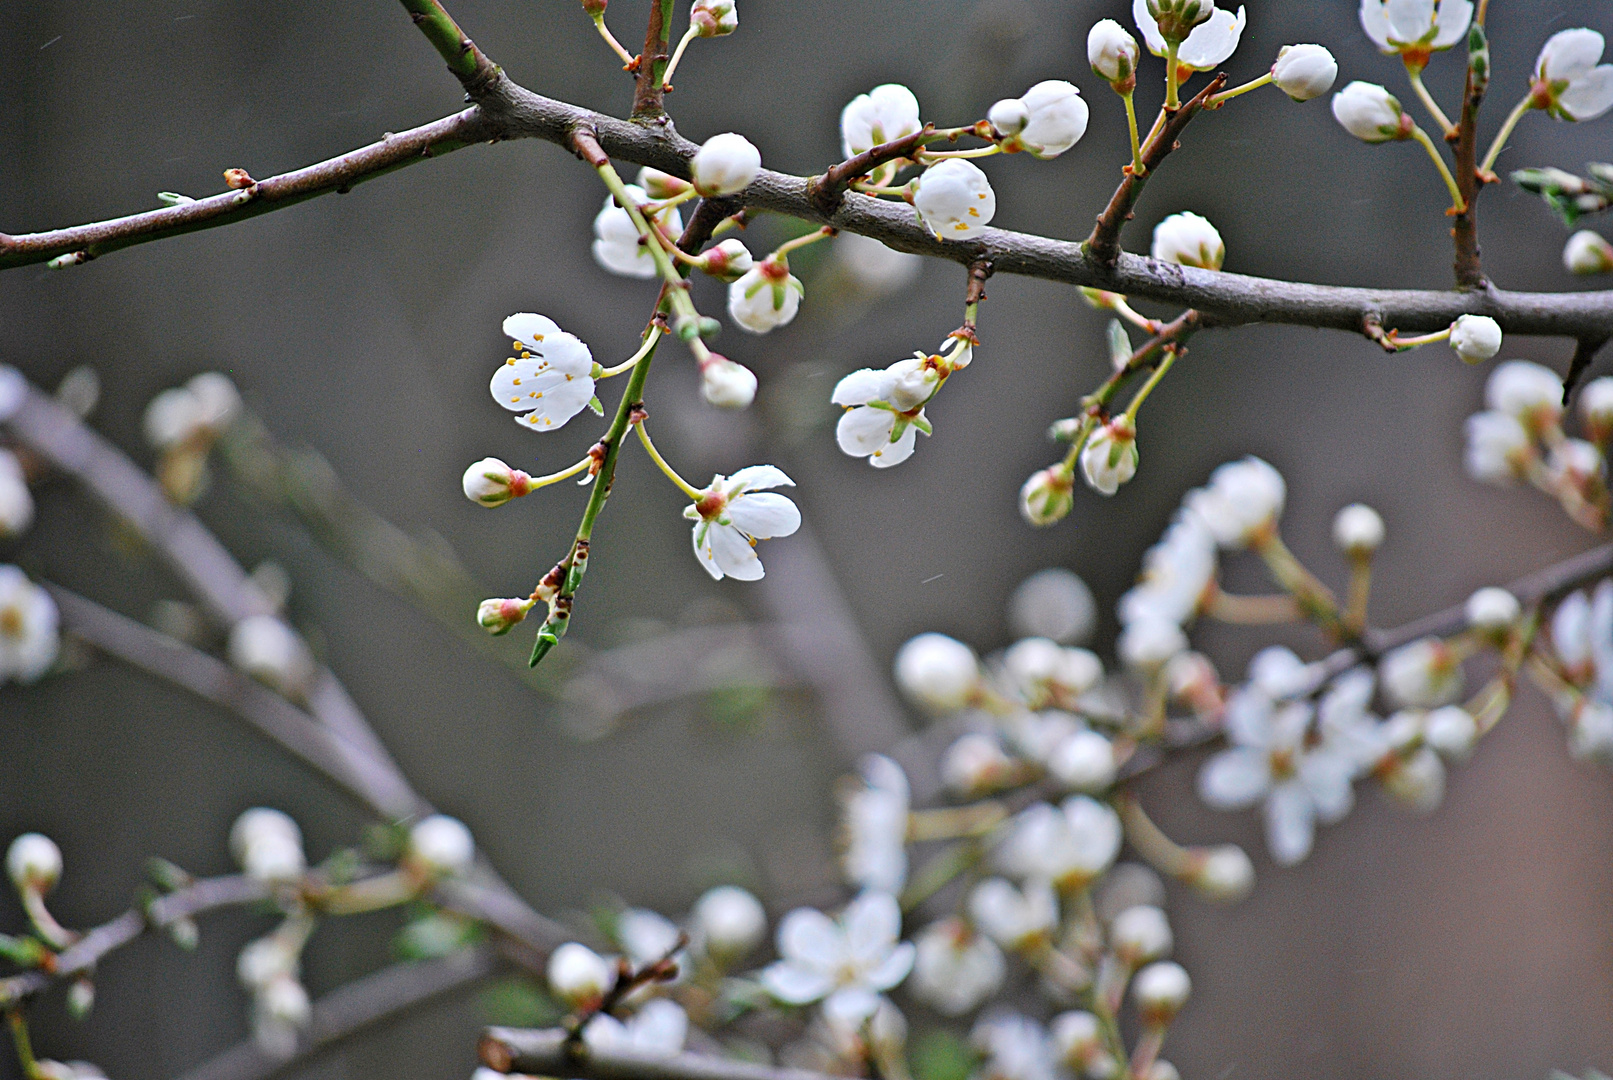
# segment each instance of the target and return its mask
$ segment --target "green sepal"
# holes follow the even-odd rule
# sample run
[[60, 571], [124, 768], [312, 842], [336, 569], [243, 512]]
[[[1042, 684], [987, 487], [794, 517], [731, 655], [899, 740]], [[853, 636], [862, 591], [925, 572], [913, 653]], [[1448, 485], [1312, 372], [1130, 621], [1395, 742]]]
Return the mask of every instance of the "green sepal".
[[588, 400], [587, 407], [598, 417], [603, 417], [604, 413], [603, 405], [596, 394]]

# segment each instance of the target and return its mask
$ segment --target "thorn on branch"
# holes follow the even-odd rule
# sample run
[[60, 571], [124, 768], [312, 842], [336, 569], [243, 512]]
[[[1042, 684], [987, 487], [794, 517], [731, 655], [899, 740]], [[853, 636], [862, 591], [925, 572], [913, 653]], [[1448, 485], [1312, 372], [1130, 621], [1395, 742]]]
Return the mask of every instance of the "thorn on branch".
[[1575, 351], [1564, 384], [1562, 403], [1565, 409], [1570, 405], [1572, 396], [1599, 351], [1608, 341], [1605, 337], [1595, 339], [1581, 339], [1577, 341]]

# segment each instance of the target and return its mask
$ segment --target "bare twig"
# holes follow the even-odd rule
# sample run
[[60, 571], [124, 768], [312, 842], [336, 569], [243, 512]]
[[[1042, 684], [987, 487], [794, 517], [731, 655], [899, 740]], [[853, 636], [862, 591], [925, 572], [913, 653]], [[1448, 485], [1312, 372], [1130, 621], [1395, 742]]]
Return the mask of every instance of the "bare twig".
[[480, 1044], [481, 1060], [499, 1072], [569, 1077], [578, 1080], [842, 1080], [820, 1073], [686, 1053], [663, 1055], [616, 1048], [577, 1047], [569, 1043], [564, 1030], [530, 1030], [493, 1027], [486, 1030]]
[[650, 12], [648, 18], [644, 48], [637, 59], [635, 94], [632, 115], [635, 119], [658, 120], [664, 117], [664, 80], [666, 68], [670, 58], [669, 49], [672, 16], [674, 7], [673, 0], [650, 0]]
[[1562, 403], [1565, 407], [1569, 405], [1573, 394], [1600, 350], [1606, 343], [1606, 339], [1581, 339], [1576, 342], [1576, 348], [1563, 384]]
[[464, 33], [438, 0], [400, 0], [415, 24], [447, 63], [449, 69], [461, 83], [470, 97], [474, 99], [499, 75], [499, 70]]
[[867, 174], [883, 164], [908, 158], [928, 142], [936, 138], [932, 126], [927, 124], [919, 131], [899, 139], [875, 146], [831, 167], [820, 176], [812, 178], [808, 187], [808, 197], [821, 213], [833, 213], [851, 182]]
[[489, 978], [499, 970], [499, 960], [493, 948], [467, 949], [438, 959], [399, 964], [354, 981], [314, 1002], [308, 1028], [302, 1034], [294, 1055], [281, 1058], [267, 1053], [249, 1039], [182, 1075], [181, 1080], [265, 1080], [286, 1073], [349, 1038], [440, 997]]
[[[1465, 209], [1454, 215], [1452, 232], [1455, 248], [1454, 268], [1457, 286], [1463, 289], [1479, 289], [1484, 283], [1477, 231], [1477, 200], [1484, 183], [1477, 170], [1477, 120], [1488, 82], [1488, 47], [1470, 54], [1463, 94], [1463, 100], [1454, 147], [1456, 182]], [[1479, 23], [1470, 30], [1483, 43], [1483, 25]]]

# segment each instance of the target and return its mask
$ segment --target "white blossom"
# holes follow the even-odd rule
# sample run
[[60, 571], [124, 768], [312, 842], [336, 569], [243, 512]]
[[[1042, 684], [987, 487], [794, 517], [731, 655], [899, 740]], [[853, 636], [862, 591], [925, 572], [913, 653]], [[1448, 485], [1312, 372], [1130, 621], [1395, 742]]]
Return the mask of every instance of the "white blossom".
[[987, 118], [1004, 137], [1000, 145], [1005, 152], [1025, 151], [1040, 159], [1054, 159], [1071, 148], [1082, 138], [1088, 126], [1089, 110], [1077, 87], [1064, 80], [1047, 80], [1034, 85], [1020, 98], [1001, 101], [992, 106]]
[[800, 511], [789, 498], [765, 489], [794, 485], [787, 475], [772, 465], [755, 465], [740, 470], [730, 476], [715, 475], [700, 500], [685, 508], [684, 517], [695, 522], [692, 534], [695, 555], [700, 564], [717, 581], [726, 576], [745, 581], [760, 580], [765, 571], [754, 549], [756, 540], [791, 536], [801, 525]]
[[966, 367], [973, 357], [969, 343], [953, 338], [942, 343], [942, 352], [927, 355], [920, 353], [881, 369], [861, 368], [838, 381], [830, 400], [845, 409], [836, 426], [837, 446], [850, 456], [867, 458], [875, 468], [887, 468], [905, 461], [912, 454], [919, 431], [928, 432], [930, 426], [923, 410], [953, 371]]
[[1222, 548], [1236, 550], [1258, 542], [1275, 524], [1283, 509], [1286, 487], [1281, 474], [1266, 462], [1254, 457], [1247, 457], [1242, 460], [1221, 465], [1212, 473], [1207, 487], [1189, 493], [1183, 503], [1208, 529]]
[[1159, 541], [1145, 553], [1137, 584], [1121, 598], [1118, 609], [1121, 622], [1127, 626], [1142, 621], [1185, 624], [1195, 616], [1215, 576], [1218, 564], [1216, 539], [1200, 516], [1190, 511], [1177, 516]]
[[1029, 524], [1039, 527], [1055, 524], [1069, 514], [1073, 506], [1073, 478], [1065, 473], [1059, 464], [1034, 472], [1024, 483], [1019, 491], [1018, 504], [1022, 518]]
[[1332, 529], [1332, 536], [1335, 544], [1340, 550], [1353, 555], [1370, 555], [1382, 544], [1385, 534], [1385, 527], [1381, 516], [1370, 507], [1358, 503], [1343, 507], [1335, 517]]
[[584, 1008], [598, 1002], [614, 982], [614, 977], [607, 961], [585, 945], [570, 941], [551, 952], [546, 969], [546, 977], [550, 991], [562, 1002], [574, 1008]]
[[195, 376], [182, 386], [163, 391], [149, 402], [144, 415], [144, 432], [152, 446], [161, 450], [170, 449], [196, 440], [213, 438], [231, 423], [240, 412], [241, 402], [238, 390], [227, 376], [217, 372], [204, 372]]
[[701, 253], [699, 265], [703, 272], [729, 283], [737, 280], [753, 268], [755, 264], [752, 256], [741, 240], [729, 237]]
[[1271, 699], [1277, 701], [1308, 695], [1318, 688], [1326, 672], [1319, 665], [1306, 664], [1291, 650], [1284, 646], [1268, 646], [1257, 653], [1250, 661], [1248, 667], [1249, 682], [1257, 689]]
[[1406, 755], [1393, 758], [1378, 773], [1386, 792], [1407, 808], [1419, 813], [1429, 813], [1438, 807], [1443, 797], [1445, 785], [1445, 768], [1438, 754], [1432, 748], [1422, 747]]
[[697, 28], [697, 35], [701, 37], [725, 36], [734, 32], [738, 26], [737, 9], [735, 0], [693, 0], [690, 17], [692, 25]]
[[1423, 735], [1427, 744], [1447, 758], [1458, 761], [1466, 759], [1470, 755], [1478, 737], [1476, 720], [1466, 709], [1452, 705], [1433, 710], [1422, 719]]
[[1096, 604], [1090, 588], [1078, 575], [1067, 569], [1054, 567], [1042, 570], [1030, 575], [1016, 587], [1009, 600], [1008, 620], [1015, 633], [1022, 637], [1044, 637], [1065, 645], [1080, 645], [1088, 639], [1096, 619]]
[[1238, 845], [1226, 844], [1209, 848], [1200, 852], [1186, 878], [1187, 883], [1208, 899], [1220, 902], [1235, 902], [1248, 896], [1253, 889], [1255, 874], [1252, 862], [1246, 852]]
[[1569, 713], [1569, 751], [1576, 760], [1597, 760], [1605, 764], [1613, 764], [1613, 706], [1602, 700], [1581, 697]]
[[1579, 401], [1581, 416], [1585, 424], [1587, 437], [1599, 445], [1606, 445], [1613, 434], [1613, 377], [1605, 376], [1588, 381], [1580, 390]]
[[1521, 606], [1517, 598], [1504, 588], [1487, 587], [1477, 591], [1470, 596], [1465, 605], [1465, 614], [1469, 625], [1475, 628], [1488, 631], [1505, 630], [1517, 621], [1521, 613]]
[[1109, 931], [1109, 942], [1116, 955], [1129, 966], [1134, 968], [1148, 962], [1169, 956], [1175, 941], [1165, 912], [1158, 906], [1143, 904], [1129, 907], [1118, 914], [1111, 923]]
[[695, 904], [691, 914], [694, 925], [700, 931], [700, 939], [708, 950], [726, 956], [740, 957], [757, 946], [765, 935], [767, 926], [766, 913], [760, 901], [749, 891], [732, 884], [709, 889]]
[[1472, 0], [1361, 0], [1360, 21], [1366, 34], [1382, 52], [1389, 54], [1422, 54], [1425, 64], [1427, 52], [1447, 49], [1464, 40], [1473, 12]]
[[1574, 274], [1587, 275], [1603, 274], [1613, 270], [1613, 245], [1597, 233], [1583, 228], [1571, 235], [1564, 248], [1563, 261], [1565, 268]]
[[967, 898], [969, 915], [975, 926], [1001, 946], [1014, 951], [1033, 952], [1046, 945], [1057, 928], [1059, 919], [1057, 897], [1048, 881], [1037, 879], [1027, 880], [1022, 890], [1002, 877], [990, 877], [976, 884]]
[[1136, 40], [1115, 20], [1105, 18], [1093, 24], [1088, 36], [1088, 60], [1094, 72], [1112, 84], [1121, 84], [1134, 78], [1140, 53]]
[[898, 651], [894, 664], [895, 679], [898, 686], [911, 700], [935, 712], [951, 711], [964, 707], [979, 686], [979, 662], [973, 650], [955, 639], [938, 633], [927, 632], [910, 639]]
[[286, 694], [298, 694], [306, 685], [314, 670], [313, 661], [301, 639], [285, 622], [273, 615], [259, 614], [242, 619], [231, 628], [227, 650], [230, 661], [235, 667]]
[[723, 356], [713, 353], [708, 361], [701, 365], [701, 396], [707, 403], [719, 408], [740, 409], [748, 407], [754, 399], [758, 384], [757, 376], [750, 369]]
[[311, 1003], [305, 988], [295, 978], [283, 977], [274, 979], [262, 986], [254, 996], [253, 1027], [254, 1038], [260, 1049], [272, 1058], [287, 1058], [295, 1052], [298, 1040], [298, 1032], [311, 1021]]
[[[1196, 25], [1181, 42], [1177, 52], [1178, 64], [1199, 71], [1205, 71], [1224, 63], [1236, 49], [1247, 21], [1245, 10], [1241, 5], [1235, 17], [1229, 10], [1215, 8], [1211, 0], [1206, 0], [1200, 10], [1209, 9], [1210, 14]], [[1133, 0], [1133, 17], [1151, 53], [1162, 58], [1167, 55], [1167, 42], [1158, 23], [1148, 8], [1148, 0]]]
[[843, 852], [841, 861], [845, 879], [853, 885], [883, 893], [897, 893], [906, 881], [907, 859], [905, 849], [910, 803], [909, 782], [900, 765], [885, 755], [869, 754], [859, 764], [861, 782], [848, 787], [842, 797]]
[[1154, 259], [1210, 270], [1219, 270], [1224, 260], [1225, 246], [1220, 234], [1208, 220], [1189, 211], [1167, 216], [1154, 229], [1151, 253]]
[[276, 980], [283, 978], [298, 979], [300, 972], [299, 952], [286, 937], [279, 934], [272, 934], [252, 941], [243, 947], [237, 958], [236, 975], [242, 987], [255, 993], [260, 991]]
[[32, 890], [42, 893], [49, 891], [59, 879], [63, 868], [62, 854], [58, 846], [46, 836], [38, 833], [25, 833], [16, 837], [8, 847], [6, 855], [7, 875], [18, 890]]
[[34, 518], [34, 503], [22, 465], [16, 455], [8, 450], [0, 449], [0, 535], [17, 537], [27, 530]]
[[1503, 338], [1501, 327], [1494, 319], [1486, 316], [1463, 314], [1457, 318], [1450, 328], [1450, 345], [1463, 361], [1471, 364], [1480, 363], [1494, 357], [1500, 350]]
[[915, 937], [916, 949], [909, 990], [946, 1016], [959, 1016], [971, 1011], [996, 993], [1002, 986], [1006, 971], [1006, 962], [1000, 949], [988, 936], [976, 933], [961, 918], [949, 917], [931, 924]]
[[740, 327], [752, 333], [762, 334], [790, 323], [797, 314], [804, 292], [804, 287], [798, 278], [791, 274], [784, 262], [770, 258], [754, 265], [729, 285], [727, 304], [729, 315]]
[[1125, 483], [1135, 476], [1139, 460], [1135, 427], [1129, 418], [1123, 415], [1099, 427], [1089, 438], [1080, 458], [1083, 476], [1088, 486], [1104, 495], [1114, 495], [1121, 484]]
[[911, 90], [900, 84], [881, 84], [866, 94], [859, 95], [843, 108], [840, 124], [843, 155], [848, 158], [882, 144], [917, 133], [922, 127], [918, 102]]
[[894, 294], [906, 288], [918, 279], [923, 267], [923, 256], [892, 249], [878, 239], [842, 231], [834, 241], [834, 253], [837, 261], [862, 294], [877, 296]]
[[912, 201], [920, 221], [930, 233], [940, 239], [962, 240], [974, 237], [991, 221], [996, 209], [995, 195], [985, 173], [969, 160], [950, 157], [928, 168], [912, 182]]
[[620, 913], [615, 922], [614, 936], [627, 958], [635, 968], [642, 968], [662, 961], [675, 953], [680, 935], [678, 927], [663, 915], [645, 908], [628, 908]]
[[680, 178], [653, 168], [643, 167], [637, 175], [635, 182], [651, 199], [658, 200], [670, 199], [682, 194], [691, 188], [692, 184]]
[[1093, 882], [1113, 863], [1121, 843], [1121, 826], [1114, 809], [1085, 795], [1074, 795], [1057, 808], [1045, 802], [1035, 804], [1015, 816], [995, 855], [998, 865], [1008, 874], [1027, 879], [1047, 881], [1064, 890], [1082, 889]]
[[744, 136], [730, 132], [713, 136], [705, 141], [690, 162], [691, 180], [697, 192], [706, 197], [730, 195], [742, 191], [755, 180], [761, 169], [761, 152]]
[[995, 737], [981, 733], [969, 733], [955, 740], [942, 757], [939, 769], [944, 785], [954, 794], [966, 797], [989, 791], [1000, 785], [1005, 778], [1013, 775], [1013, 763]]
[[60, 646], [58, 609], [50, 594], [30, 580], [19, 567], [0, 564], [0, 682], [9, 679], [22, 683], [32, 683], [46, 673], [56, 661]]
[[409, 854], [418, 865], [434, 876], [456, 876], [466, 874], [473, 864], [475, 849], [474, 839], [469, 829], [459, 820], [443, 814], [434, 814], [422, 819], [411, 827], [409, 834]]
[[248, 876], [264, 882], [275, 882], [293, 879], [301, 875], [306, 865], [300, 830], [292, 818], [280, 811], [269, 808], [257, 807], [243, 812], [231, 827], [230, 847], [238, 863]]
[[901, 913], [894, 897], [884, 892], [864, 892], [851, 902], [837, 921], [811, 908], [799, 908], [786, 915], [778, 928], [777, 947], [781, 958], [762, 971], [761, 983], [776, 999], [799, 1006], [822, 1000], [824, 1015], [833, 1022], [854, 1027], [873, 1015], [880, 1005], [882, 992], [893, 988], [907, 976], [914, 962], [914, 945], [900, 942]]
[[1382, 86], [1357, 80], [1352, 82], [1334, 96], [1331, 108], [1335, 118], [1350, 134], [1367, 143], [1378, 143], [1409, 138], [1413, 124], [1398, 100]]
[[1271, 69], [1274, 84], [1296, 102], [1312, 100], [1327, 92], [1334, 84], [1338, 71], [1337, 62], [1329, 50], [1318, 44], [1285, 45], [1280, 51]]
[[1152, 964], [1140, 971], [1133, 982], [1132, 991], [1138, 1006], [1139, 1016], [1145, 1026], [1162, 1026], [1169, 1023], [1186, 1003], [1191, 991], [1191, 981], [1186, 971], [1178, 964], [1167, 961]]
[[603, 1013], [594, 1015], [582, 1030], [583, 1038], [590, 1048], [598, 1050], [623, 1050], [644, 1054], [665, 1056], [683, 1051], [689, 1024], [686, 1012], [678, 1003], [658, 997], [647, 1002], [633, 1015], [624, 1021]]
[[1563, 390], [1562, 380], [1550, 369], [1530, 361], [1512, 360], [1497, 366], [1486, 382], [1485, 400], [1489, 409], [1510, 415], [1532, 433], [1538, 433], [1556, 425], [1561, 417]]
[[1056, 745], [1047, 763], [1049, 771], [1067, 790], [1090, 793], [1097, 793], [1106, 790], [1113, 784], [1119, 765], [1112, 742], [1100, 733], [1089, 729], [1073, 733]]
[[[607, 195], [603, 207], [593, 222], [594, 239], [591, 250], [596, 262], [604, 269], [617, 275], [643, 279], [655, 278], [660, 272], [647, 244], [641, 237], [628, 211], [617, 203], [614, 196]], [[672, 207], [656, 214], [652, 222], [674, 237], [681, 234], [683, 226], [679, 209]], [[625, 185], [625, 191], [637, 207], [650, 201], [650, 195], [638, 185]], [[510, 332], [507, 325], [505, 333], [516, 336]]]
[[1491, 483], [1507, 483], [1522, 476], [1533, 453], [1531, 438], [1521, 423], [1511, 415], [1496, 411], [1485, 411], [1468, 416], [1464, 426], [1466, 445], [1464, 460], [1468, 474], [1478, 480]]
[[1152, 616], [1136, 618], [1125, 625], [1117, 641], [1116, 650], [1123, 663], [1130, 667], [1146, 671], [1160, 669], [1174, 657], [1188, 648], [1188, 641], [1180, 626], [1173, 622]]
[[1613, 108], [1613, 65], [1600, 64], [1605, 44], [1602, 34], [1586, 28], [1559, 31], [1548, 40], [1539, 55], [1535, 69], [1533, 87], [1538, 107], [1546, 108], [1556, 118], [1569, 121], [1581, 121], [1595, 119]]
[[1119, 1069], [1105, 1045], [1101, 1023], [1094, 1014], [1084, 1011], [1067, 1011], [1054, 1017], [1050, 1026], [1051, 1036], [1059, 1059], [1078, 1076], [1112, 1079]]
[[1379, 670], [1386, 698], [1395, 706], [1433, 708], [1449, 703], [1460, 693], [1463, 685], [1463, 674], [1459, 658], [1447, 644], [1436, 638], [1423, 638], [1390, 652], [1380, 661]]
[[518, 313], [504, 319], [503, 332], [514, 341], [514, 355], [496, 370], [490, 382], [490, 394], [505, 409], [517, 413], [516, 422], [534, 430], [555, 431], [588, 405], [595, 393], [595, 364], [588, 346], [575, 336], [562, 331], [552, 320], [536, 313]]
[[488, 457], [474, 463], [466, 469], [462, 479], [462, 490], [468, 499], [486, 507], [496, 507], [504, 504], [514, 497], [524, 496], [532, 490], [530, 486], [531, 477], [523, 471], [516, 470], [498, 458]]
[[1041, 1023], [1021, 1014], [1012, 1012], [995, 1012], [976, 1023], [970, 1034], [970, 1041], [986, 1055], [976, 1075], [976, 1080], [1058, 1080], [1053, 1045]]

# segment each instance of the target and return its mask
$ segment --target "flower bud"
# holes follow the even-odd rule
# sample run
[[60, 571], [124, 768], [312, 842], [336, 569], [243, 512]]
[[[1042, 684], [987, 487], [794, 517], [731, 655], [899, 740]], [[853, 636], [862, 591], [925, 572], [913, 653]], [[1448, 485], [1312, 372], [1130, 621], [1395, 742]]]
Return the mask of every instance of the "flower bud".
[[1157, 670], [1188, 648], [1188, 640], [1178, 625], [1159, 618], [1144, 618], [1129, 623], [1122, 632], [1117, 642], [1117, 653], [1127, 666], [1145, 671]]
[[697, 36], [703, 37], [725, 36], [734, 32], [738, 25], [737, 12], [735, 0], [694, 0], [691, 9], [691, 24], [697, 28]]
[[1318, 44], [1287, 45], [1281, 49], [1271, 70], [1273, 83], [1297, 103], [1311, 100], [1327, 92], [1334, 84], [1338, 71], [1337, 63], [1330, 51]]
[[1476, 719], [1464, 708], [1452, 705], [1433, 710], [1423, 720], [1423, 736], [1426, 743], [1441, 754], [1453, 760], [1464, 760], [1470, 755], [1478, 737]]
[[1055, 465], [1034, 473], [1020, 489], [1019, 505], [1022, 516], [1028, 523], [1037, 526], [1049, 526], [1063, 519], [1073, 507], [1073, 478], [1065, 474], [1060, 466]]
[[707, 403], [720, 408], [741, 409], [748, 407], [754, 399], [758, 383], [755, 374], [744, 366], [717, 354], [711, 354], [710, 359], [701, 365], [701, 395]]
[[1386, 698], [1394, 705], [1432, 708], [1446, 704], [1460, 693], [1463, 682], [1463, 673], [1458, 656], [1444, 641], [1431, 637], [1418, 640], [1389, 653], [1380, 661], [1379, 673]]
[[1120, 485], [1130, 480], [1136, 473], [1139, 459], [1134, 425], [1128, 417], [1122, 414], [1096, 430], [1090, 437], [1080, 457], [1083, 476], [1088, 486], [1105, 495], [1114, 495]]
[[433, 877], [459, 876], [469, 871], [474, 860], [475, 846], [471, 832], [461, 821], [446, 815], [436, 814], [422, 819], [411, 828], [408, 841], [408, 854], [412, 862]]
[[494, 636], [502, 635], [524, 620], [528, 613], [534, 605], [531, 600], [519, 598], [490, 598], [482, 601], [478, 607], [477, 622]]
[[649, 198], [658, 201], [673, 198], [689, 190], [692, 186], [689, 182], [660, 170], [644, 167], [640, 171], [636, 179], [637, 186], [642, 189]]
[[1558, 424], [1561, 418], [1563, 390], [1562, 380], [1549, 368], [1528, 361], [1514, 360], [1502, 364], [1493, 370], [1487, 382], [1485, 395], [1488, 408], [1512, 416], [1532, 435], [1538, 436]]
[[230, 846], [236, 859], [248, 876], [260, 881], [273, 882], [293, 879], [301, 875], [305, 867], [301, 832], [293, 819], [276, 809], [258, 807], [243, 812], [231, 827]]
[[789, 323], [797, 314], [804, 289], [800, 281], [789, 273], [782, 261], [770, 257], [754, 265], [729, 285], [728, 310], [731, 318], [744, 329], [761, 335]]
[[1185, 1004], [1191, 992], [1191, 981], [1185, 969], [1173, 962], [1161, 962], [1152, 964], [1140, 971], [1133, 982], [1132, 989], [1142, 1023], [1149, 1027], [1164, 1027], [1170, 1023]]
[[1001, 143], [1002, 151], [1009, 153], [1025, 151], [1043, 160], [1056, 158], [1076, 144], [1083, 136], [1088, 126], [1089, 110], [1078, 89], [1071, 83], [1061, 80], [1048, 80], [1032, 86], [1021, 98], [998, 101], [987, 115], [994, 128], [1006, 136]]
[[550, 990], [557, 998], [572, 1008], [586, 1008], [599, 1001], [612, 984], [613, 980], [610, 968], [606, 961], [586, 946], [573, 942], [562, 945], [551, 954], [545, 971]]
[[988, 112], [987, 119], [998, 134], [1005, 137], [1016, 136], [1030, 122], [1030, 111], [1020, 99], [1004, 99], [995, 103]]
[[1168, 955], [1173, 947], [1173, 936], [1165, 912], [1155, 905], [1138, 905], [1126, 909], [1116, 916], [1111, 925], [1109, 936], [1111, 948], [1126, 965], [1133, 968]]
[[272, 980], [257, 993], [257, 1004], [261, 1017], [292, 1028], [305, 1027], [311, 1017], [311, 1004], [305, 988], [294, 978], [283, 977]]
[[1104, 791], [1114, 782], [1118, 766], [1112, 743], [1100, 733], [1090, 730], [1073, 732], [1055, 746], [1047, 763], [1049, 771], [1067, 790], [1092, 794]]
[[1088, 59], [1094, 73], [1105, 79], [1119, 92], [1125, 92], [1125, 84], [1134, 82], [1140, 51], [1137, 41], [1114, 19], [1103, 19], [1093, 25], [1088, 36]]
[[527, 473], [512, 468], [500, 459], [489, 457], [481, 460], [468, 467], [462, 479], [462, 487], [467, 498], [483, 506], [494, 507], [502, 505], [514, 497], [524, 496], [532, 490], [530, 484], [531, 478]]
[[1190, 211], [1168, 216], [1156, 226], [1153, 237], [1151, 253], [1155, 259], [1208, 270], [1220, 270], [1224, 260], [1225, 246], [1220, 234], [1208, 220]]
[[1409, 115], [1405, 114], [1399, 102], [1383, 86], [1355, 80], [1334, 96], [1331, 109], [1336, 119], [1350, 134], [1368, 143], [1378, 143], [1408, 138], [1414, 125]]
[[1095, 1057], [1106, 1053], [1101, 1024], [1093, 1013], [1082, 1011], [1070, 1011], [1059, 1014], [1050, 1023], [1050, 1035], [1060, 1059], [1078, 1076], [1087, 1071], [1090, 1063]]
[[1183, 880], [1207, 899], [1222, 902], [1235, 902], [1248, 896], [1253, 889], [1255, 874], [1252, 862], [1242, 848], [1232, 843], [1209, 848], [1193, 849], [1191, 853], [1191, 865]]
[[1049, 568], [1028, 576], [1014, 591], [1009, 601], [1009, 623], [1017, 635], [1024, 637], [1044, 637], [1063, 644], [1082, 644], [1089, 638], [1096, 618], [1096, 604], [1090, 589], [1078, 575], [1064, 568]]
[[1516, 622], [1521, 613], [1521, 606], [1517, 598], [1507, 590], [1496, 587], [1487, 587], [1474, 592], [1465, 604], [1465, 612], [1468, 625], [1478, 630], [1493, 633], [1506, 631]]
[[961, 240], [976, 236], [994, 216], [996, 205], [995, 196], [985, 173], [967, 159], [950, 158], [928, 168], [912, 184], [912, 202], [922, 223], [936, 238]]
[[940, 762], [940, 774], [948, 790], [962, 797], [977, 795], [995, 789], [1011, 771], [1013, 763], [1004, 752], [996, 739], [984, 734], [972, 733], [961, 736], [949, 747]]
[[692, 182], [699, 195], [708, 197], [735, 194], [748, 186], [756, 179], [761, 167], [761, 156], [759, 150], [743, 136], [735, 133], [724, 133], [713, 136], [704, 143], [690, 162]]
[[1438, 807], [1443, 798], [1445, 783], [1445, 768], [1438, 755], [1430, 748], [1424, 747], [1411, 753], [1409, 757], [1394, 759], [1391, 766], [1381, 771], [1381, 777], [1386, 793], [1415, 813], [1429, 814]]
[[1533, 456], [1532, 441], [1524, 426], [1513, 416], [1492, 409], [1468, 416], [1464, 426], [1466, 438], [1465, 467], [1470, 476], [1484, 482], [1501, 484], [1510, 483], [1524, 474]]
[[62, 872], [63, 862], [60, 850], [52, 840], [40, 833], [24, 833], [15, 838], [9, 846], [6, 857], [7, 874], [18, 891], [31, 890], [44, 894], [54, 887]]
[[581, 0], [581, 4], [585, 13], [595, 20], [602, 18], [606, 11], [608, 0]]
[[926, 708], [938, 712], [954, 711], [966, 705], [979, 684], [979, 665], [973, 650], [959, 641], [942, 634], [930, 632], [913, 637], [900, 648], [895, 659], [895, 678], [899, 687], [908, 697]]
[[279, 618], [267, 614], [250, 616], [235, 624], [230, 633], [227, 651], [229, 659], [235, 667], [287, 695], [300, 694], [313, 674], [313, 662], [299, 636]]
[[1486, 316], [1463, 314], [1451, 325], [1450, 344], [1452, 348], [1464, 362], [1471, 364], [1481, 363], [1494, 357], [1501, 348], [1503, 337], [1501, 328], [1495, 320]]
[[1334, 519], [1332, 534], [1335, 545], [1343, 552], [1353, 557], [1370, 556], [1383, 542], [1385, 534], [1385, 525], [1380, 515], [1370, 507], [1357, 503], [1342, 508]]
[[68, 1013], [73, 1019], [81, 1021], [87, 1018], [93, 1008], [95, 997], [95, 988], [93, 982], [84, 977], [75, 979], [68, 992], [66, 1002]]
[[703, 894], [693, 907], [692, 916], [708, 951], [729, 958], [739, 958], [757, 946], [766, 934], [767, 924], [766, 914], [760, 901], [748, 890], [730, 885], [716, 887]]
[[1613, 270], [1613, 245], [1592, 230], [1580, 230], [1572, 235], [1566, 243], [1563, 253], [1563, 262], [1566, 269], [1575, 274], [1584, 275], [1603, 274]]
[[703, 272], [727, 282], [736, 280], [752, 268], [754, 261], [749, 251], [741, 241], [730, 237], [702, 253], [698, 266]]

